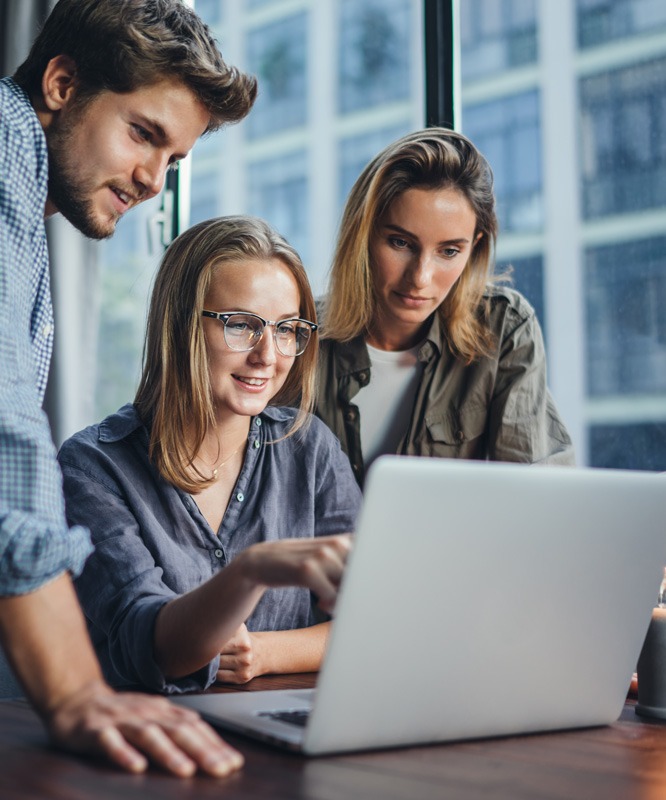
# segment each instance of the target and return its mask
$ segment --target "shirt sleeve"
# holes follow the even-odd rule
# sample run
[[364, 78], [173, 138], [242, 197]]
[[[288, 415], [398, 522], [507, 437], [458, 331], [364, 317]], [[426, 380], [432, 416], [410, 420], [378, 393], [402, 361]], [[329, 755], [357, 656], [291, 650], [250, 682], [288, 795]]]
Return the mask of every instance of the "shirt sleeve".
[[510, 309], [505, 320], [505, 328], [500, 346], [498, 368], [490, 412], [489, 456], [490, 460], [569, 465], [574, 465], [574, 451], [570, 437], [547, 387], [546, 357], [541, 329], [532, 308], [525, 303], [528, 311], [524, 316]]
[[46, 417], [42, 410], [30, 331], [31, 317], [35, 313], [34, 302], [38, 287], [34, 285], [35, 268], [34, 255], [47, 246], [33, 223], [43, 215], [43, 203], [38, 207], [39, 193], [31, 191], [30, 176], [35, 175], [36, 165], [24, 148], [18, 148], [8, 125], [3, 120], [0, 124], [0, 149], [2, 156], [0, 174], [0, 596], [18, 595], [33, 591], [66, 570], [78, 575], [91, 549], [88, 533], [81, 528], [67, 529], [65, 518], [60, 475]]
[[162, 571], [143, 541], [138, 523], [123, 498], [121, 491], [95, 466], [94, 457], [87, 458], [85, 445], [78, 445], [70, 440], [60, 452], [69, 520], [90, 527], [95, 549], [76, 585], [81, 605], [92, 626], [91, 634], [95, 642], [97, 630], [102, 633], [101, 644], [97, 643], [99, 657], [109, 682], [117, 686], [139, 686], [163, 693], [172, 694], [204, 690], [215, 681], [220, 656], [193, 674], [176, 680], [165, 677], [154, 656], [154, 632], [157, 616], [163, 605], [179, 596], [162, 581]]
[[318, 441], [317, 453], [315, 497], [315, 536], [324, 536], [354, 531], [361, 505], [362, 495], [355, 478], [348, 458], [341, 448], [340, 442], [322, 421], [313, 417], [311, 424]]

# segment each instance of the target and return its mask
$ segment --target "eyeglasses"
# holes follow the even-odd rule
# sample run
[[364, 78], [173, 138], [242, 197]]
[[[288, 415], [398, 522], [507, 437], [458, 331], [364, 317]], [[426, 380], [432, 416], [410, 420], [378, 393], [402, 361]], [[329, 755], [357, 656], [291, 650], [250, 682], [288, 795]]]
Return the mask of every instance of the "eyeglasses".
[[233, 312], [221, 313], [203, 310], [202, 316], [216, 319], [222, 322], [224, 326], [224, 338], [227, 345], [232, 350], [241, 352], [253, 350], [261, 339], [267, 326], [274, 326], [274, 340], [278, 351], [284, 356], [291, 357], [302, 355], [318, 325], [303, 319], [293, 318], [277, 321], [266, 320], [258, 315], [246, 312]]

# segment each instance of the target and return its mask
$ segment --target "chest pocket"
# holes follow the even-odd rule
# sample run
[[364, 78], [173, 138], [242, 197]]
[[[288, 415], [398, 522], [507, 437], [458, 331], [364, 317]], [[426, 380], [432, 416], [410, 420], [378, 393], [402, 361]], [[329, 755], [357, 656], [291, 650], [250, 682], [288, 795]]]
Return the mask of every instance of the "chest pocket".
[[436, 417], [426, 418], [427, 441], [425, 445], [425, 454], [438, 457], [471, 458], [486, 458], [486, 446], [487, 410], [485, 406], [477, 406], [458, 409]]

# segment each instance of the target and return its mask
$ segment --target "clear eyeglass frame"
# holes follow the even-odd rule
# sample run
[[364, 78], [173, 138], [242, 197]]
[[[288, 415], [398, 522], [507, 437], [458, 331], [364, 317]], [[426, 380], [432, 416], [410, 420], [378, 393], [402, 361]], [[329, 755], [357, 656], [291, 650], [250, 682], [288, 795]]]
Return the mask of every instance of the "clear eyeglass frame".
[[303, 354], [312, 338], [312, 334], [318, 329], [318, 325], [310, 321], [295, 317], [276, 321], [268, 320], [254, 313], [241, 311], [223, 312], [216, 312], [204, 309], [201, 316], [216, 319], [223, 323], [224, 339], [229, 348], [237, 352], [248, 352], [254, 349], [261, 340], [267, 327], [273, 327], [274, 341], [277, 349], [284, 357], [296, 357]]

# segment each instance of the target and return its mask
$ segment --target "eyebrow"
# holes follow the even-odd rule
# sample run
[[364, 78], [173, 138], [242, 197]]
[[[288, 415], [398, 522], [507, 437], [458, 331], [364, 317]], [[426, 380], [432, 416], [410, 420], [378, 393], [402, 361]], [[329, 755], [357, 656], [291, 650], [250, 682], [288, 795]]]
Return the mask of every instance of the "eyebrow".
[[[398, 225], [391, 223], [385, 223], [383, 228], [389, 229], [395, 232], [405, 235], [414, 239], [418, 240], [418, 236], [406, 229], [405, 229]], [[471, 241], [466, 238], [462, 237], [460, 238], [447, 240], [443, 240], [438, 243], [440, 245], [460, 245], [467, 244]]]
[[[237, 307], [232, 308], [228, 311], [219, 311], [218, 313], [226, 314], [235, 313], [242, 313], [251, 314], [255, 316], [260, 317], [264, 319], [263, 315], [257, 313], [257, 312]], [[278, 317], [277, 321], [279, 322], [285, 320], [300, 318], [300, 311], [296, 311], [295, 313], [284, 314]]]
[[[170, 146], [172, 142], [171, 138], [162, 124], [155, 119], [138, 112], [136, 116], [138, 123], [151, 130], [160, 141], [163, 146]], [[185, 153], [172, 153], [174, 160], [182, 160], [187, 154]]]

